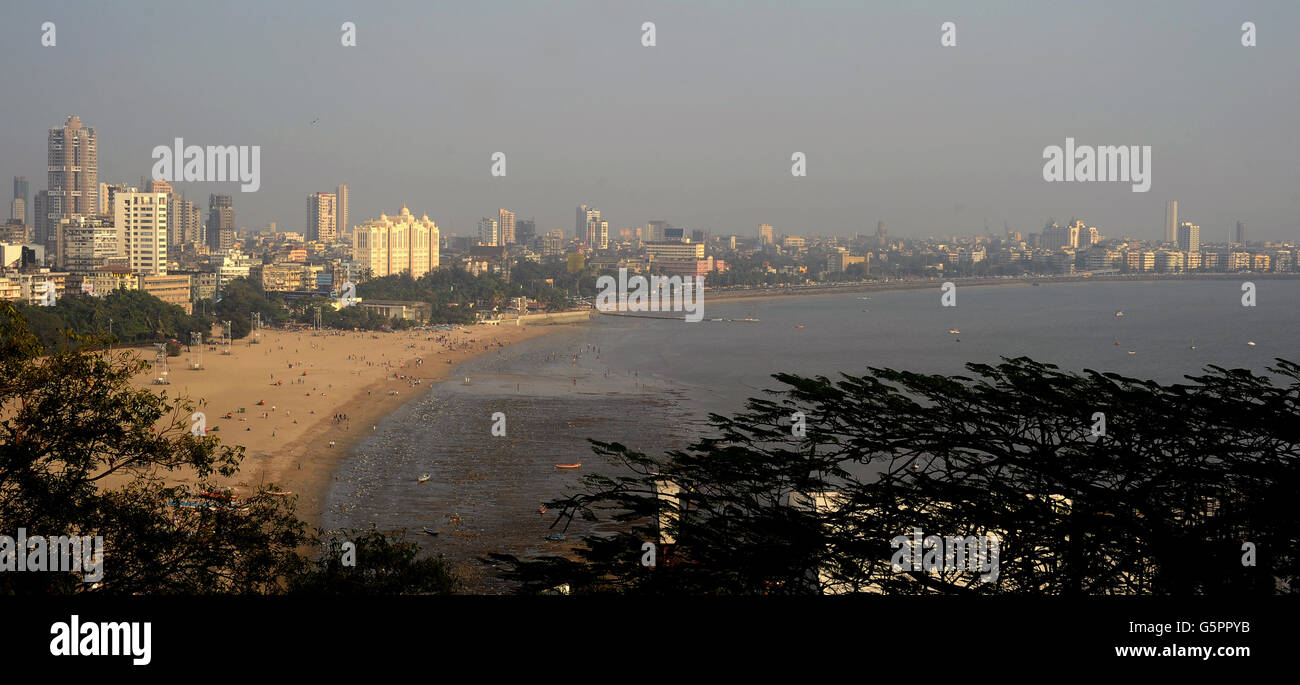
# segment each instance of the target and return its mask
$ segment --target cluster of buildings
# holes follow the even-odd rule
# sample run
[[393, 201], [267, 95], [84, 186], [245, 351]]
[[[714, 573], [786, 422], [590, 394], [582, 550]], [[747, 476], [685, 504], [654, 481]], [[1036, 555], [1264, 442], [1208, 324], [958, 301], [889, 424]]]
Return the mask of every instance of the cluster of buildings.
[[535, 219], [523, 219], [504, 207], [478, 222], [476, 236], [445, 237], [426, 213], [417, 217], [405, 205], [394, 215], [383, 214], [354, 225], [350, 222], [348, 185], [308, 194], [303, 231], [280, 231], [274, 222], [256, 232], [237, 226], [232, 195], [210, 194], [205, 220], [200, 206], [164, 181], [143, 179], [137, 184], [101, 182], [98, 172], [98, 140], [96, 130], [74, 116], [47, 133], [47, 187], [32, 196], [26, 177], [14, 177], [9, 221], [0, 226], [0, 298], [41, 303], [73, 292], [102, 296], [119, 289], [143, 290], [189, 311], [198, 300], [220, 298], [226, 282], [244, 277], [287, 297], [338, 294], [341, 284], [403, 273], [418, 278], [441, 267], [509, 276], [510, 266], [520, 260], [563, 259], [570, 270], [627, 268], [634, 272], [701, 277], [725, 273], [737, 262], [768, 281], [797, 282], [885, 277], [1102, 273], [1279, 272], [1296, 271], [1300, 257], [1294, 244], [1248, 243], [1245, 222], [1237, 222], [1234, 240], [1203, 244], [1199, 225], [1179, 218], [1177, 202], [1168, 203], [1163, 240], [1108, 239], [1096, 228], [1076, 219], [1063, 226], [1051, 220], [1038, 232], [915, 240], [890, 239], [882, 220], [873, 235], [815, 237], [780, 233], [770, 224], [760, 224], [754, 236], [714, 236], [659, 220], [613, 231], [598, 207], [577, 205], [573, 234], [559, 228], [539, 233]]
[[[269, 290], [325, 294], [358, 273], [348, 230], [349, 187], [309, 195], [305, 228], [302, 233], [278, 231], [274, 221], [262, 232], [236, 227], [234, 197], [222, 193], [209, 195], [205, 222], [201, 207], [165, 181], [141, 179], [138, 184], [101, 182], [98, 169], [98, 138], [96, 130], [72, 115], [61, 127], [49, 129], [47, 137], [47, 188], [30, 197], [28, 179], [15, 176], [9, 219], [0, 229], [0, 298], [40, 304], [74, 292], [100, 297], [116, 290], [144, 290], [191, 313], [196, 300], [219, 298], [225, 284], [236, 278], [251, 278]], [[437, 266], [437, 227], [433, 228], [431, 260], [425, 255], [425, 262]]]

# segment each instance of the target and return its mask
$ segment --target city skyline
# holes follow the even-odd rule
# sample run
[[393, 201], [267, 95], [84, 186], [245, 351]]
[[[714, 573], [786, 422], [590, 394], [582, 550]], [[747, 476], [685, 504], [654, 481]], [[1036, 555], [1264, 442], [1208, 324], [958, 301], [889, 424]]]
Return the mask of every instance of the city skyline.
[[[113, 36], [146, 9], [86, 7], [74, 14], [19, 7], [0, 53], [14, 66], [4, 75], [9, 92], [24, 92], [49, 81], [70, 85], [40, 100], [17, 97], [0, 140], [5, 175], [41, 179], [44, 151], [36, 137], [75, 113], [99, 134], [101, 181], [117, 182], [149, 175], [151, 149], [180, 136], [199, 145], [263, 145], [264, 184], [257, 193], [239, 193], [237, 183], [174, 183], [178, 193], [232, 195], [240, 227], [298, 224], [303, 196], [346, 180], [356, 194], [356, 216], [370, 217], [403, 202], [427, 208], [449, 235], [473, 235], [479, 218], [502, 206], [537, 218], [539, 232], [565, 227], [575, 200], [586, 199], [605, 210], [612, 233], [668, 215], [674, 224], [719, 235], [749, 235], [760, 222], [792, 234], [867, 234], [882, 216], [898, 238], [977, 233], [986, 225], [1029, 232], [1051, 216], [1083, 216], [1109, 234], [1159, 240], [1166, 201], [1180, 197], [1208, 240], [1229, 236], [1238, 219], [1247, 223], [1256, 242], [1300, 236], [1300, 192], [1296, 192], [1287, 114], [1299, 103], [1297, 93], [1268, 87], [1285, 79], [1297, 48], [1269, 27], [1294, 25], [1300, 10], [1285, 4], [1164, 13], [1126, 6], [1101, 19], [1076, 9], [1035, 7], [989, 17], [973, 16], [958, 4], [925, 8], [858, 9], [826, 4], [800, 8], [797, 23], [786, 9], [657, 8], [659, 45], [648, 49], [639, 43], [640, 14], [636, 10], [583, 5], [551, 11], [520, 5], [468, 8], [454, 34], [442, 31], [449, 17], [417, 4], [386, 16], [328, 2], [305, 24], [296, 5], [276, 6], [259, 19], [264, 36], [225, 61], [202, 60], [224, 34], [248, 30], [248, 21], [231, 9], [159, 7], [154, 11], [174, 25], [204, 28], [160, 33], [144, 46], [124, 48]], [[1041, 180], [1042, 149], [1065, 137], [1153, 146], [1152, 191], [1136, 194], [1113, 184], [1045, 184]], [[225, 92], [228, 105], [211, 109], [182, 89], [145, 113], [113, 107], [114, 73], [132, 73], [146, 62], [162, 82], [195, 83]], [[394, 157], [388, 141], [403, 137], [410, 115], [373, 108], [365, 98], [327, 97], [341, 81], [403, 92], [412, 111], [437, 110], [437, 125]], [[59, 45], [47, 48], [19, 32], [48, 19], [59, 24]], [[1260, 44], [1244, 49], [1238, 28], [1246, 12], [1260, 27]], [[957, 22], [959, 41], [951, 50], [938, 46], [938, 24], [947, 18]], [[554, 37], [579, 30], [595, 38], [589, 46], [555, 46]], [[358, 25], [358, 47], [340, 47], [338, 26], [345, 19]], [[480, 55], [465, 47], [498, 30], [500, 48]], [[507, 177], [490, 176], [491, 155], [500, 150], [510, 159]], [[790, 156], [798, 150], [808, 156], [808, 176], [792, 178]], [[317, 96], [282, 87], [291, 79], [310, 91], [324, 77], [334, 85]], [[101, 57], [109, 61], [93, 75], [80, 67]], [[469, 71], [458, 68], [465, 54], [478, 55]], [[392, 45], [410, 59], [394, 67]], [[314, 64], [322, 69], [302, 71], [284, 64]], [[229, 117], [235, 107], [257, 116]], [[1072, 34], [1094, 38], [1073, 46]]]

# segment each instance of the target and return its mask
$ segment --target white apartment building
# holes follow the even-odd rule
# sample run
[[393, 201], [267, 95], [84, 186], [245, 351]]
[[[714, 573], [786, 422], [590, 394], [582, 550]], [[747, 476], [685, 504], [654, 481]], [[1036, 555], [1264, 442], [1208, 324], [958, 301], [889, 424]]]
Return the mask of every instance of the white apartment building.
[[140, 275], [166, 275], [168, 220], [168, 193], [148, 193], [131, 190], [113, 193], [113, 220], [118, 240], [119, 250], [127, 259], [127, 264], [133, 273]]

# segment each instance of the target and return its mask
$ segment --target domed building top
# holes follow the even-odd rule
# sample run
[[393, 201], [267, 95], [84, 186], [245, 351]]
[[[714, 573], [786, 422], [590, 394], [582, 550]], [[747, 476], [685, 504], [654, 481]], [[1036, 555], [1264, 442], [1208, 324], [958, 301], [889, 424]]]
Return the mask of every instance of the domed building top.
[[411, 215], [409, 210], [405, 204], [404, 203], [399, 214], [402, 216], [407, 216]]

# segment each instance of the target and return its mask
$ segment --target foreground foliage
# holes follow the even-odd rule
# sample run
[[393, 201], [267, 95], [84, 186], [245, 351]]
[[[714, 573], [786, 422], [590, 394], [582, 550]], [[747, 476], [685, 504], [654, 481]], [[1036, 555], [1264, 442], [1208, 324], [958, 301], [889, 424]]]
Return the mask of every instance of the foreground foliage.
[[[1300, 489], [1300, 366], [1279, 359], [1271, 377], [1215, 367], [1174, 386], [1092, 370], [1073, 374], [1023, 357], [992, 365], [968, 364], [972, 377], [931, 375], [877, 368], [836, 381], [785, 374], [773, 376], [786, 386], [768, 398], [753, 399], [735, 417], [710, 416], [714, 434], [685, 449], [655, 459], [617, 443], [593, 442], [595, 451], [616, 463], [618, 476], [586, 476], [584, 491], [548, 504], [561, 510], [562, 526], [578, 518], [618, 525], [620, 534], [585, 536], [574, 558], [550, 557], [525, 561], [497, 554], [525, 593], [568, 584], [573, 591], [649, 594], [811, 594], [831, 592], [878, 592], [896, 594], [1266, 594], [1295, 591], [1300, 553], [1300, 514], [1290, 498]], [[997, 578], [946, 568], [896, 569], [896, 536], [912, 536], [915, 528], [927, 535], [1000, 537]], [[655, 543], [656, 565], [644, 566], [646, 541]], [[806, 435], [795, 429], [796, 411], [806, 418]], [[1105, 415], [1105, 435], [1096, 435], [1097, 412]]]
[[[103, 536], [103, 576], [97, 583], [85, 582], [84, 574], [65, 572], [0, 572], [0, 594], [99, 593], [277, 593], [293, 590], [317, 592], [448, 592], [455, 580], [440, 559], [417, 559], [413, 546], [375, 533], [357, 538], [356, 570], [341, 574], [331, 567], [341, 543], [336, 542], [314, 561], [302, 553], [320, 543], [296, 515], [293, 498], [277, 496], [271, 484], [250, 496], [231, 501], [207, 482], [213, 475], [234, 476], [243, 457], [243, 448], [222, 445], [215, 436], [191, 435], [189, 420], [196, 406], [187, 400], [131, 386], [131, 379], [148, 367], [129, 351], [106, 351], [101, 340], [72, 336], [49, 355], [14, 306], [0, 301], [0, 535], [16, 538], [20, 528], [29, 536]], [[176, 473], [193, 473], [206, 495], [166, 483]]]

